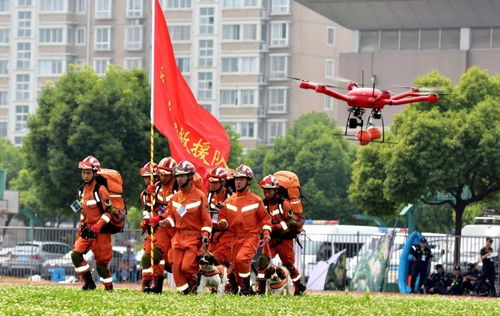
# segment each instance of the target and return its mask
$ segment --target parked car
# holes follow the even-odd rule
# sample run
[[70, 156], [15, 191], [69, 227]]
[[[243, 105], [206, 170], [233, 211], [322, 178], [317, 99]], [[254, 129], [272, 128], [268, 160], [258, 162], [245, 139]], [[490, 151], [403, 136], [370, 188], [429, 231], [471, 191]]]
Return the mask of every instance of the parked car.
[[[65, 275], [70, 275], [77, 276], [74, 267], [71, 257], [72, 250], [70, 251], [63, 256], [59, 258], [51, 259], [44, 262], [41, 269], [41, 274], [42, 278], [46, 279], [50, 279], [52, 275], [52, 269], [60, 268], [65, 270]], [[109, 264], [109, 268], [112, 273], [118, 271], [119, 266], [122, 256], [122, 254], [126, 251], [126, 247], [120, 246], [113, 246], [113, 253], [112, 258]], [[85, 261], [90, 265], [91, 269], [95, 270], [95, 265], [94, 254], [90, 249], [84, 256]]]
[[7, 275], [8, 273], [8, 267], [6, 263], [9, 258], [10, 254], [11, 254], [15, 247], [2, 247], [4, 248], [0, 248], [0, 275]]
[[56, 258], [60, 258], [65, 254], [71, 250], [71, 247], [67, 244], [60, 242], [38, 241], [32, 241], [19, 244], [14, 248], [5, 264], [7, 265], [8, 271], [9, 274], [15, 276], [21, 276], [40, 274], [43, 263], [47, 260]]

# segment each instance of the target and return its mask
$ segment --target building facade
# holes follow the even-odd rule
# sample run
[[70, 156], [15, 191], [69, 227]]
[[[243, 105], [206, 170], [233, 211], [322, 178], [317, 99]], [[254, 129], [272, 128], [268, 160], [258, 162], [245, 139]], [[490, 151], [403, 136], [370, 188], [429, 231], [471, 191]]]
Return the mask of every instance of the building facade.
[[[312, 111], [325, 111], [332, 116], [333, 102], [321, 96], [300, 90], [296, 81], [290, 81], [288, 75], [328, 82], [339, 68], [338, 54], [351, 48], [351, 32], [292, 0], [159, 0], [166, 17], [178, 64], [199, 103], [225, 124], [229, 124], [239, 135], [244, 148], [251, 148], [261, 144], [272, 144], [278, 135], [283, 135], [294, 120], [304, 113]], [[0, 136], [7, 138], [17, 145], [21, 145], [23, 136], [27, 133], [27, 119], [37, 108], [37, 97], [48, 80], [55, 81], [73, 65], [90, 64], [98, 74], [104, 74], [109, 64], [119, 65], [128, 69], [141, 68], [150, 69], [151, 33], [151, 1], [132, 0], [0, 0]]]

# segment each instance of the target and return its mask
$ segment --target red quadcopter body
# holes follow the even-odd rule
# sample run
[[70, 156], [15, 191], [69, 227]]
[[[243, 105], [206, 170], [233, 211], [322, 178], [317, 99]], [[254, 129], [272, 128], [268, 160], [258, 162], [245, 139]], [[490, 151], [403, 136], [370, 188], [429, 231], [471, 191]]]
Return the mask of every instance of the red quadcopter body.
[[[327, 87], [339, 88], [337, 87], [313, 83], [305, 80], [301, 80], [299, 87], [305, 89], [312, 89], [316, 91], [346, 102], [348, 106], [349, 115], [346, 123], [345, 134], [346, 136], [348, 128], [356, 128], [361, 125], [361, 130], [356, 133], [356, 139], [359, 140], [361, 145], [365, 145], [382, 137], [382, 142], [384, 142], [384, 123], [381, 111], [386, 105], [393, 106], [426, 101], [432, 103], [436, 103], [439, 99], [438, 95], [434, 93], [426, 93], [421, 91], [417, 88], [412, 88], [408, 91], [394, 95], [385, 90], [376, 89], [374, 84], [372, 88], [359, 88], [357, 83], [350, 81], [347, 86], [348, 94], [342, 94]], [[382, 127], [382, 133], [377, 127], [369, 127], [373, 125], [373, 119], [381, 119]], [[366, 127], [364, 123], [364, 116], [367, 109], [372, 109], [366, 124]]]

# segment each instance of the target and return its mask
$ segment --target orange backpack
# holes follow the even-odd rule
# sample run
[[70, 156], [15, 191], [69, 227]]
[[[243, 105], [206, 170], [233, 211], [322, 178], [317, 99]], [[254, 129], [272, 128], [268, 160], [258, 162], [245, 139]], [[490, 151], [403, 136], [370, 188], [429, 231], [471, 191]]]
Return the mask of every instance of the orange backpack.
[[280, 188], [285, 198], [289, 200], [292, 208], [292, 212], [291, 216], [295, 222], [294, 229], [292, 229], [282, 238], [287, 239], [292, 239], [302, 232], [305, 219], [303, 215], [303, 206], [302, 199], [303, 197], [300, 190], [300, 182], [298, 177], [295, 173], [288, 171], [279, 171], [273, 174], [273, 175], [278, 181], [281, 188]]
[[[98, 192], [100, 185], [104, 185], [108, 189], [111, 203], [114, 209], [111, 215], [110, 222], [103, 226], [100, 232], [114, 234], [122, 231], [125, 223], [125, 217], [127, 213], [126, 206], [122, 195], [123, 191], [123, 181], [119, 172], [112, 169], [106, 169], [102, 168], [97, 174], [96, 179], [97, 184], [94, 189], [94, 194], [97, 201], [100, 201], [100, 197], [98, 196]], [[105, 211], [102, 207], [102, 203], [97, 203], [101, 212]]]

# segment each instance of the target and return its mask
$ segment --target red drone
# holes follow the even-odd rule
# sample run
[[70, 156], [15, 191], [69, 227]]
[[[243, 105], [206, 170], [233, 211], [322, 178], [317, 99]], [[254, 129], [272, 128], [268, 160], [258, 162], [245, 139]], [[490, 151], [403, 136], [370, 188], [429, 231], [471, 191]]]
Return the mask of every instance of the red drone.
[[[417, 88], [410, 88], [410, 90], [393, 96], [386, 90], [375, 89], [375, 77], [372, 77], [373, 87], [369, 88], [359, 87], [357, 83], [350, 81], [347, 86], [348, 94], [342, 94], [327, 87], [340, 88], [329, 85], [318, 84], [296, 78], [290, 78], [301, 81], [299, 87], [305, 89], [312, 89], [316, 91], [346, 102], [349, 107], [348, 110], [349, 114], [346, 122], [345, 135], [347, 135], [347, 129], [361, 126], [361, 130], [356, 133], [356, 139], [359, 140], [361, 145], [365, 145], [382, 137], [382, 142], [384, 142], [384, 123], [381, 111], [385, 105], [393, 106], [426, 101], [432, 103], [438, 102], [439, 96], [435, 93], [424, 92]], [[382, 127], [382, 134], [377, 127], [371, 127], [373, 119], [381, 119]], [[372, 109], [366, 125], [363, 130], [364, 123], [363, 119], [366, 109]]]

